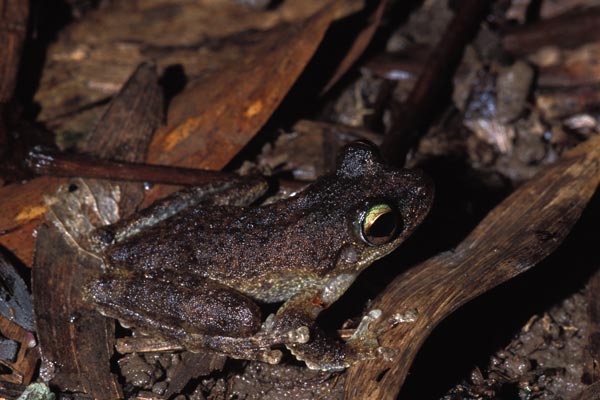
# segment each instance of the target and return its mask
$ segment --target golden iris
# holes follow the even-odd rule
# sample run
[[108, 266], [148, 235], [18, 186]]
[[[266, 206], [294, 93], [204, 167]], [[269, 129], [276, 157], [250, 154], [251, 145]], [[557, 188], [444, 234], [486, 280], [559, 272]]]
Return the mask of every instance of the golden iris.
[[394, 238], [398, 230], [399, 224], [399, 216], [396, 210], [387, 204], [377, 204], [370, 207], [362, 216], [360, 224], [360, 229], [361, 237], [368, 245], [379, 245], [387, 243]]

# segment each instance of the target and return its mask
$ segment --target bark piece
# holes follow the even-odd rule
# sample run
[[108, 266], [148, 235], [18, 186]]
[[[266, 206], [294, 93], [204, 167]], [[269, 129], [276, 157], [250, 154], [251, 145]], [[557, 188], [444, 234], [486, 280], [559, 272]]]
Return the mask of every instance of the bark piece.
[[4, 382], [0, 381], [0, 398], [11, 400], [17, 399], [20, 395], [26, 388], [26, 386], [18, 384], [14, 384], [9, 382]]
[[13, 383], [24, 384], [29, 383], [37, 365], [38, 357], [34, 333], [35, 329], [33, 318], [33, 309], [30, 294], [24, 281], [18, 274], [7, 258], [0, 254], [0, 315], [0, 353], [0, 366], [10, 369], [11, 373], [2, 375], [2, 380]]
[[173, 367], [169, 372], [170, 377], [171, 377], [167, 391], [163, 394], [164, 398], [169, 398], [181, 392], [191, 379], [210, 374], [213, 370], [221, 370], [225, 364], [228, 357], [208, 351], [207, 352], [197, 353], [186, 352], [182, 354], [180, 363]]
[[539, 90], [536, 94], [535, 98], [537, 106], [546, 119], [555, 119], [593, 110], [600, 104], [600, 89], [595, 86], [584, 86], [569, 89], [565, 88], [558, 90]]
[[374, 399], [391, 399], [396, 398], [416, 354], [428, 335], [439, 322], [465, 303], [498, 285], [528, 270], [556, 249], [570, 231], [596, 189], [600, 180], [600, 137], [596, 136], [567, 152], [561, 160], [550, 166], [518, 189], [493, 210], [455, 250], [443, 253], [428, 260], [399, 275], [373, 303], [370, 307], [382, 309], [385, 313], [377, 323], [380, 327], [387, 325], [394, 314], [414, 310], [419, 314], [414, 323], [402, 323], [384, 333], [381, 337], [381, 345], [395, 349], [399, 352], [391, 364], [373, 360], [349, 368], [346, 389], [347, 398]]
[[[600, 42], [593, 42], [581, 46], [574, 50], [567, 50], [557, 51], [556, 62], [548, 65], [539, 65], [538, 85], [542, 87], [567, 87], [591, 85], [597, 85], [600, 81], [600, 67], [597, 62], [600, 55]], [[554, 57], [547, 57], [551, 60]]]
[[590, 386], [573, 399], [574, 400], [595, 400], [599, 398], [600, 398], [600, 382], [596, 382]]

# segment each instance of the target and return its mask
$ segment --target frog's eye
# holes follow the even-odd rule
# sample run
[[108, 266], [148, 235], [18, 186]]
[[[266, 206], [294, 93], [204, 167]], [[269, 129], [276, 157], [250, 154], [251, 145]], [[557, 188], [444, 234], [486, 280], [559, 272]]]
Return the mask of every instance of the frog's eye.
[[376, 204], [367, 209], [361, 216], [359, 222], [359, 227], [360, 238], [366, 243], [370, 245], [379, 245], [384, 244], [394, 239], [399, 230], [401, 223], [399, 213], [388, 204]]

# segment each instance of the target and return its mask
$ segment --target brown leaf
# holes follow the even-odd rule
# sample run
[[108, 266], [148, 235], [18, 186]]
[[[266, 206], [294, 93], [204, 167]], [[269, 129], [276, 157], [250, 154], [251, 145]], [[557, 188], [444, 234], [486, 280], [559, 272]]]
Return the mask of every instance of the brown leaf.
[[[288, 69], [284, 81], [294, 81], [299, 73], [285, 65], [300, 66], [300, 71], [311, 57], [328, 25], [324, 22], [321, 32], [316, 32], [317, 27], [309, 27], [312, 18], [326, 8], [329, 22], [363, 8], [363, 2], [355, 0], [288, 0], [273, 10], [261, 10], [227, 1], [202, 0], [192, 2], [185, 0], [158, 0], [149, 2], [113, 2], [110, 6], [91, 13], [62, 32], [59, 39], [48, 51], [48, 61], [35, 99], [42, 107], [39, 119], [57, 132], [87, 132], [94, 123], [103, 103], [115, 93], [140, 62], [152, 60], [157, 64], [159, 75], [166, 71], [180, 71], [179, 79], [196, 82], [222, 73], [258, 90], [263, 85], [280, 85], [279, 77], [266, 75], [271, 68]], [[276, 37], [286, 26], [291, 30], [284, 45], [289, 47], [289, 52], [277, 45], [282, 41]], [[268, 68], [264, 73], [253, 75], [257, 63]], [[225, 86], [218, 88], [217, 93], [226, 91], [235, 86], [227, 81]], [[217, 94], [202, 92], [198, 101]], [[254, 54], [255, 48], [262, 49], [263, 54]], [[278, 62], [274, 65], [266, 64], [273, 59]], [[261, 113], [266, 111], [266, 101]], [[256, 44], [255, 40], [266, 40]], [[249, 113], [258, 112], [256, 108]]]
[[168, 112], [168, 126], [157, 133], [150, 148], [149, 161], [153, 163], [216, 169], [221, 169], [254, 135], [264, 124], [296, 80], [317, 48], [327, 29], [339, 12], [339, 2], [329, 1], [323, 8], [309, 18], [292, 23], [279, 25], [268, 31], [246, 34], [244, 47], [233, 41], [223, 43], [225, 54], [241, 52], [242, 56], [223, 61], [216, 70], [206, 72], [202, 78], [174, 99]]
[[49, 225], [41, 225], [38, 231], [35, 262], [32, 275], [32, 281], [34, 296], [34, 305], [42, 363], [40, 371], [41, 377], [64, 391], [86, 392], [100, 399], [109, 399], [122, 397], [120, 386], [110, 371], [110, 358], [112, 354], [112, 342], [114, 338], [114, 323], [84, 305], [81, 298], [81, 287], [84, 279], [89, 278], [81, 264], [90, 260], [81, 258], [79, 252], [60, 231]]
[[0, 221], [0, 243], [28, 266], [32, 266], [34, 242], [34, 232], [48, 209], [43, 200], [44, 195], [55, 191], [60, 184], [66, 182], [64, 178], [40, 177], [27, 182], [0, 187]]
[[377, 324], [386, 325], [394, 313], [403, 313], [409, 310], [418, 310], [418, 319], [412, 323], [401, 323], [381, 336], [382, 345], [396, 349], [400, 352], [392, 364], [373, 361], [358, 364], [348, 371], [346, 394], [348, 398], [367, 399], [391, 399], [396, 398], [414, 358], [424, 341], [436, 325], [460, 306], [500, 284], [530, 269], [557, 248], [570, 231], [596, 189], [600, 180], [600, 137], [596, 136], [566, 153], [564, 157], [518, 189], [488, 214], [476, 228], [454, 251], [443, 253], [416, 266], [397, 277], [370, 307], [383, 309], [384, 314]]
[[2, 49], [2, 57], [0, 57], [0, 104], [5, 103], [12, 99], [14, 89], [16, 85], [16, 80], [21, 53], [21, 49], [26, 35], [27, 22], [29, 11], [29, 2], [18, 0], [0, 0], [0, 49]]

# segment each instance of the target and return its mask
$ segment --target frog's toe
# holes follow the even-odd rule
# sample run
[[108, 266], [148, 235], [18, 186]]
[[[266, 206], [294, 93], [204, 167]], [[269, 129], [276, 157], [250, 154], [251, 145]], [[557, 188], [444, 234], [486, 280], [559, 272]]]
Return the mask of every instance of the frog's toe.
[[263, 345], [272, 344], [300, 344], [307, 343], [310, 339], [310, 328], [304, 325], [299, 327], [287, 330], [277, 329], [275, 327], [275, 315], [271, 313], [263, 323], [260, 332], [255, 336], [260, 339], [260, 341]]
[[281, 361], [283, 354], [280, 350], [267, 350], [263, 352], [262, 352], [257, 355], [256, 359], [263, 362], [274, 365], [275, 364], [279, 364]]
[[349, 340], [349, 342], [355, 341], [357, 340], [374, 339], [374, 335], [370, 327], [370, 324], [380, 318], [382, 314], [382, 311], [378, 309], [373, 309], [368, 312], [362, 319], [359, 325]]
[[289, 341], [289, 343], [307, 343], [310, 339], [310, 331], [309, 327], [305, 326], [301, 326], [301, 327], [289, 331], [287, 334]]

